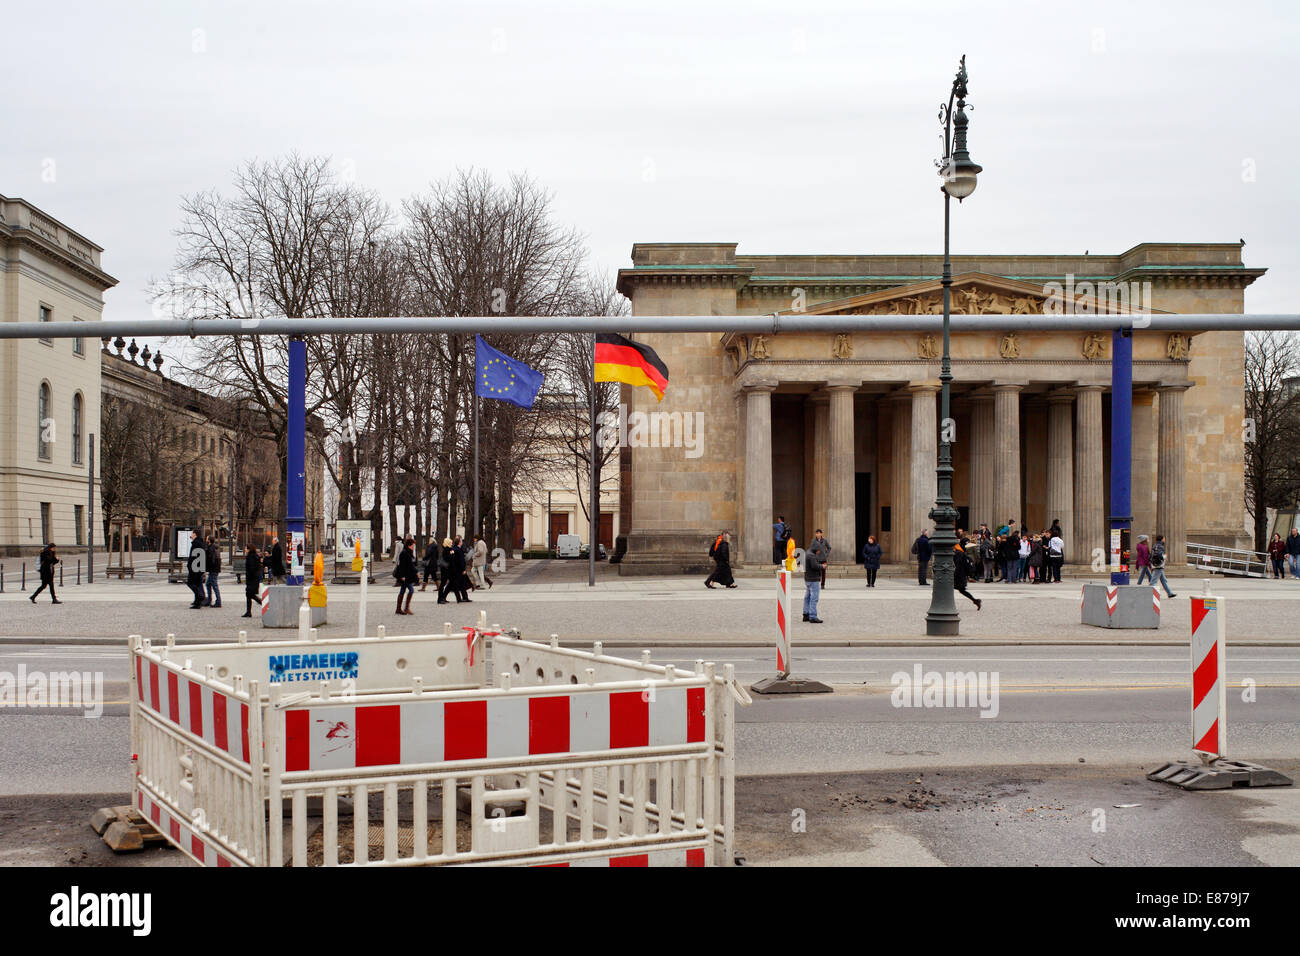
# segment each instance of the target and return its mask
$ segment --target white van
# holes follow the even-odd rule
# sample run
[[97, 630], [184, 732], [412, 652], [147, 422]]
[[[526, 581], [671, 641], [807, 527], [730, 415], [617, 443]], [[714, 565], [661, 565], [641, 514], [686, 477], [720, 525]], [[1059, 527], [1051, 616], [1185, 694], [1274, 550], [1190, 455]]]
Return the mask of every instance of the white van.
[[557, 536], [555, 552], [557, 558], [576, 558], [580, 557], [581, 551], [581, 545], [579, 536], [574, 534], [562, 534]]

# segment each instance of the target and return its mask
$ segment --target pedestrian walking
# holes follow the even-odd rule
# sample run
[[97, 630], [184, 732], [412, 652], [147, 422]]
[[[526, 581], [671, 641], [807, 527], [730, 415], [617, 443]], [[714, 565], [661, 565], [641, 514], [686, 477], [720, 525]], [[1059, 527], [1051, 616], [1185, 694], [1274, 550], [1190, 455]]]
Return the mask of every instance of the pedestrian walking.
[[867, 576], [867, 587], [874, 588], [878, 571], [881, 565], [882, 557], [882, 547], [877, 543], [874, 535], [869, 535], [867, 541], [862, 550], [863, 563]]
[[1022, 582], [1028, 580], [1032, 581], [1030, 569], [1030, 562], [1033, 546], [1030, 536], [1026, 535], [1020, 539], [1018, 551], [1017, 579]]
[[812, 623], [823, 623], [818, 614], [818, 607], [825, 556], [830, 548], [818, 546], [818, 542], [824, 540], [822, 529], [817, 529], [813, 539], [805, 553], [805, 596], [803, 606], [803, 620]]
[[1134, 550], [1134, 565], [1138, 572], [1137, 585], [1141, 585], [1146, 581], [1151, 581], [1150, 549], [1148, 535], [1140, 534]]
[[30, 597], [31, 602], [35, 605], [37, 596], [48, 587], [51, 595], [51, 604], [63, 604], [57, 598], [54, 581], [54, 567], [61, 562], [57, 555], [57, 550], [54, 542], [49, 542], [39, 554], [38, 559], [38, 569], [40, 585]]
[[187, 560], [187, 585], [193, 593], [194, 599], [190, 609], [198, 609], [204, 607], [204, 575], [206, 568], [206, 553], [197, 531], [191, 531], [190, 548]]
[[730, 564], [730, 534], [724, 530], [716, 538], [710, 550], [710, 557], [715, 561], [715, 567], [713, 571], [705, 581], [705, 585], [711, 589], [717, 584], [730, 588], [737, 588]]
[[252, 605], [254, 601], [260, 602], [260, 586], [262, 579], [262, 556], [258, 551], [256, 547], [250, 544], [245, 559], [245, 581], [246, 611], [241, 617], [250, 618]]
[[485, 542], [479, 534], [474, 534], [474, 541], [472, 562], [474, 577], [476, 581], [475, 588], [485, 587], [492, 588], [492, 581], [486, 575], [488, 548]]
[[1293, 527], [1286, 541], [1291, 574], [1293, 579], [1300, 579], [1300, 528]]
[[424, 592], [430, 580], [434, 582], [436, 591], [438, 582], [438, 571], [440, 564], [440, 549], [435, 537], [429, 541], [423, 559], [423, 580], [419, 591]]
[[220, 548], [215, 544], [213, 536], [208, 534], [204, 548], [206, 569], [205, 580], [205, 597], [204, 606], [221, 608], [221, 600], [218, 582], [218, 577], [221, 566]]
[[[399, 585], [396, 614], [401, 615], [411, 615], [410, 603], [415, 590], [415, 586], [419, 581], [419, 572], [416, 565], [414, 550], [414, 539], [408, 535], [402, 542], [402, 548], [399, 553], [397, 570], [395, 572]], [[405, 607], [402, 606], [405, 597]]]
[[967, 588], [970, 573], [975, 567], [973, 559], [969, 558], [959, 538], [954, 547], [954, 589], [975, 604], [977, 610], [982, 610], [982, 601], [970, 594]]
[[1268, 546], [1268, 552], [1272, 565], [1274, 579], [1285, 579], [1287, 551], [1286, 544], [1279, 533], [1275, 532]]
[[1166, 556], [1166, 548], [1163, 535], [1158, 534], [1150, 553], [1150, 565], [1153, 585], [1157, 582], [1163, 586], [1168, 597], [1176, 597], [1175, 593], [1171, 591], [1164, 572]]
[[927, 569], [933, 553], [927, 530], [922, 530], [912, 547], [911, 553], [917, 557], [918, 567], [918, 582], [920, 586], [928, 586], [927, 577]]

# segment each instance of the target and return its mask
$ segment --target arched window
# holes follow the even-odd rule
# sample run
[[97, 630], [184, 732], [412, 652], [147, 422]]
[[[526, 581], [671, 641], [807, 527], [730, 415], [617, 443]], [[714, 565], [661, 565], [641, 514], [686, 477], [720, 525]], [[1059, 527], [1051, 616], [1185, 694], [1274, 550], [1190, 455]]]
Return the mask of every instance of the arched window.
[[54, 438], [54, 424], [51, 416], [52, 406], [52, 398], [50, 386], [47, 382], [41, 382], [38, 401], [38, 457], [42, 460], [50, 460], [50, 446]]
[[72, 459], [74, 465], [82, 465], [82, 437], [83, 403], [82, 395], [78, 392], [74, 396], [72, 411], [73, 444]]

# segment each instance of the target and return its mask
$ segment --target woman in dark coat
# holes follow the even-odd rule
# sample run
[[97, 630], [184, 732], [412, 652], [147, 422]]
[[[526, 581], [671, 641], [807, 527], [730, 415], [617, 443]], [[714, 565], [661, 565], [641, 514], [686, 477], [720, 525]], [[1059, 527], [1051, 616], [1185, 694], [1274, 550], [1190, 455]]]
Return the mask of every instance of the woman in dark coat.
[[1275, 532], [1268, 546], [1268, 552], [1273, 568], [1273, 578], [1284, 580], [1287, 554], [1286, 542], [1283, 541], [1280, 534]]
[[863, 563], [867, 574], [867, 587], [874, 588], [878, 571], [880, 567], [882, 558], [882, 547], [877, 543], [874, 535], [870, 535], [862, 550]]
[[978, 610], [982, 609], [982, 602], [967, 591], [969, 565], [969, 560], [962, 546], [960, 539], [956, 544], [954, 550], [954, 589], [972, 601]]
[[434, 581], [436, 591], [438, 580], [438, 570], [440, 554], [440, 549], [436, 539], [430, 539], [423, 560], [423, 580], [419, 591], [425, 591], [430, 580]]
[[705, 580], [705, 586], [712, 589], [715, 582], [730, 588], [736, 588], [730, 564], [729, 546], [730, 536], [728, 532], [722, 532], [714, 544], [711, 554], [715, 562], [715, 568], [712, 574]]
[[[396, 613], [400, 615], [409, 615], [414, 613], [410, 609], [410, 604], [416, 585], [419, 581], [419, 574], [415, 560], [413, 539], [409, 536], [404, 539], [402, 550], [399, 555], [396, 576], [400, 585], [397, 600], [397, 608]], [[403, 597], [405, 597], [405, 608], [403, 608]]]
[[253, 601], [260, 601], [260, 585], [262, 578], [262, 557], [254, 545], [250, 544], [247, 551], [245, 565], [246, 612], [241, 617], [251, 617], [251, 608]]
[[1032, 583], [1037, 584], [1043, 583], [1044, 579], [1046, 548], [1042, 536], [1033, 536], [1028, 562]]

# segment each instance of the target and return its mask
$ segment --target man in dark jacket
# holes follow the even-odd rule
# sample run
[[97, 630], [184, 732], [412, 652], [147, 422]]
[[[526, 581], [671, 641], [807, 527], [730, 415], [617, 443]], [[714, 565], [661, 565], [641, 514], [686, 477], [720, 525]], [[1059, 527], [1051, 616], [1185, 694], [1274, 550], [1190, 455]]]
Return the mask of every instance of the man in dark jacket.
[[205, 595], [204, 606], [221, 607], [221, 600], [218, 582], [218, 577], [221, 566], [220, 548], [215, 544], [213, 535], [206, 536], [205, 551], [206, 572], [205, 577]]
[[1293, 527], [1290, 534], [1286, 539], [1287, 551], [1290, 564], [1290, 568], [1293, 579], [1300, 578], [1300, 529]]
[[918, 563], [918, 581], [920, 586], [928, 586], [927, 577], [927, 569], [933, 553], [932, 546], [927, 533], [924, 529], [914, 543], [912, 550], [917, 557]]
[[39, 554], [39, 570], [40, 586], [30, 597], [31, 602], [35, 605], [37, 596], [48, 587], [52, 598], [52, 604], [62, 604], [56, 597], [54, 582], [54, 567], [60, 560], [57, 556], [55, 543], [51, 542]]
[[260, 586], [262, 578], [262, 557], [255, 546], [250, 544], [247, 551], [245, 565], [246, 612], [241, 617], [251, 617], [251, 606], [254, 601], [260, 602]]
[[867, 574], [867, 587], [874, 588], [878, 571], [881, 565], [882, 555], [882, 548], [877, 542], [874, 535], [870, 535], [862, 550], [863, 564]]
[[823, 569], [829, 552], [829, 545], [825, 543], [822, 530], [817, 528], [813, 539], [805, 553], [805, 595], [803, 607], [803, 620], [812, 623], [823, 623], [818, 616], [818, 602], [820, 593]]
[[283, 548], [279, 541], [278, 536], [274, 536], [267, 568], [271, 584], [283, 584], [285, 575], [284, 555]]
[[204, 593], [203, 586], [206, 565], [206, 554], [204, 546], [196, 531], [191, 531], [190, 548], [187, 560], [187, 585], [193, 593], [195, 599], [189, 608], [194, 609], [203, 608]]

